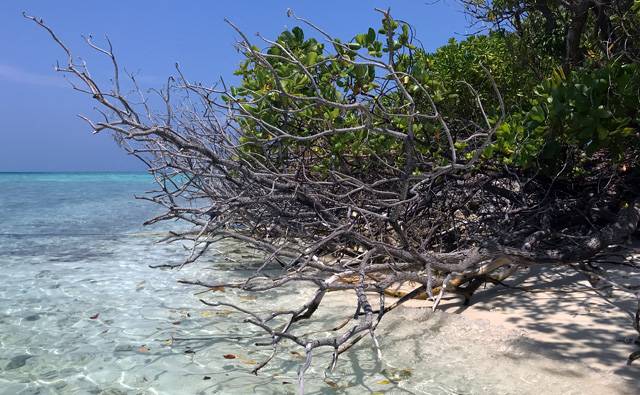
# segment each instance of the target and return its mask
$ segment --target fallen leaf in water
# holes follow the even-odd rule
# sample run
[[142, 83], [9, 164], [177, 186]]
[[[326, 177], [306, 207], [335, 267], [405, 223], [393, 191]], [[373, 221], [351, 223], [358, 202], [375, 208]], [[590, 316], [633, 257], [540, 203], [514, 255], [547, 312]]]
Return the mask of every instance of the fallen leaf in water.
[[386, 385], [391, 384], [391, 381], [386, 379], [382, 380], [379, 381], [375, 383], [377, 384]]
[[195, 351], [190, 349], [188, 349], [183, 352], [186, 354], [195, 354]]
[[228, 359], [233, 359], [237, 358], [237, 356], [233, 354], [227, 354], [223, 355], [223, 358]]
[[393, 382], [396, 382], [410, 378], [412, 375], [412, 370], [408, 368], [401, 369], [393, 368], [386, 368], [381, 371], [382, 374], [387, 377]]
[[235, 312], [232, 310], [227, 310], [211, 311], [207, 310], [205, 311], [200, 312], [201, 317], [207, 318], [215, 316], [220, 316], [225, 317]]
[[168, 339], [164, 341], [163, 344], [168, 346], [172, 346], [173, 344], [173, 339]]
[[399, 372], [399, 377], [403, 379], [407, 379], [411, 377], [412, 376], [412, 372], [411, 369], [401, 369]]
[[150, 349], [145, 345], [143, 345], [139, 347], [137, 351], [142, 353], [146, 353], [150, 351]]
[[282, 384], [291, 384], [291, 382], [285, 381], [283, 381]]
[[297, 357], [302, 357], [302, 356], [299, 352], [295, 351], [291, 351], [290, 354]]
[[225, 287], [223, 286], [213, 286], [215, 287], [211, 287], [210, 290], [212, 292], [225, 292]]
[[241, 359], [241, 362], [248, 365], [254, 365], [258, 363], [255, 360], [251, 359]]
[[338, 384], [332, 380], [326, 379], [324, 381], [327, 385], [333, 389], [335, 389], [339, 388]]
[[258, 298], [255, 296], [248, 295], [246, 296], [240, 296], [239, 299], [245, 301], [254, 301]]
[[90, 319], [94, 320], [98, 318], [99, 317], [99, 313], [96, 313], [96, 314], [89, 317]]
[[209, 380], [212, 378], [209, 376], [205, 376], [204, 375], [203, 380]]
[[181, 321], [175, 321], [171, 323], [174, 325], [180, 325], [181, 323]]
[[215, 312], [215, 315], [220, 316], [227, 316], [235, 312], [232, 310], [220, 310]]

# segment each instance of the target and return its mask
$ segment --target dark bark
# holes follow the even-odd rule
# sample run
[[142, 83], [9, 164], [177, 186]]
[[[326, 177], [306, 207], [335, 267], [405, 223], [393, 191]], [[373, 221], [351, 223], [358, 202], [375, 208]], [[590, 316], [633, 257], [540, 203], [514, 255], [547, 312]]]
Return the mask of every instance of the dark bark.
[[570, 14], [570, 21], [567, 29], [565, 41], [566, 45], [565, 52], [565, 60], [563, 66], [566, 72], [573, 68], [581, 62], [583, 56], [580, 45], [589, 14], [589, 9], [592, 4], [592, 0], [580, 0], [569, 8]]

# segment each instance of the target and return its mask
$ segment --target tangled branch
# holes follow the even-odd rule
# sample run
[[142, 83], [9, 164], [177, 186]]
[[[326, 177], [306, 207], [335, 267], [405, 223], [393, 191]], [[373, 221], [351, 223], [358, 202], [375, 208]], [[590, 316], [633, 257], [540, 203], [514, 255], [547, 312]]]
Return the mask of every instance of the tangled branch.
[[[289, 16], [321, 37], [333, 51], [310, 57], [310, 48], [297, 49], [285, 41], [258, 37], [257, 45], [229, 21], [240, 37], [237, 47], [246, 59], [245, 70], [268, 82], [260, 86], [228, 87], [224, 80], [213, 86], [191, 82], [179, 68], [162, 89], [153, 92], [163, 106], [153, 106], [132, 77], [126, 84], [110, 43], [106, 49], [87, 39], [88, 45], [113, 63], [112, 85], [102, 87], [42, 19], [24, 15], [46, 30], [65, 52], [68, 60], [57, 70], [73, 77], [73, 88], [90, 96], [99, 105], [100, 119], [84, 118], [95, 132], [110, 131], [125, 150], [146, 163], [159, 188], [144, 198], [165, 208], [164, 213], [146, 224], [177, 219], [193, 225], [189, 231], [172, 231], [166, 241], [188, 240], [194, 243], [193, 251], [181, 266], [195, 261], [221, 239], [235, 239], [265, 253], [264, 263], [253, 275], [238, 283], [185, 282], [207, 288], [226, 287], [251, 292], [261, 292], [297, 283], [311, 284], [317, 290], [304, 305], [261, 315], [237, 305], [201, 300], [209, 306], [227, 306], [245, 315], [246, 322], [263, 330], [270, 337], [271, 356], [254, 369], [255, 374], [270, 362], [284, 340], [303, 347], [307, 357], [299, 372], [301, 392], [304, 387], [304, 374], [318, 348], [333, 348], [332, 370], [341, 354], [368, 337], [379, 353], [376, 328], [385, 315], [406, 301], [421, 296], [430, 300], [435, 310], [445, 291], [463, 295], [467, 303], [483, 282], [501, 282], [523, 265], [573, 265], [592, 258], [611, 245], [622, 242], [636, 231], [640, 218], [640, 197], [631, 177], [603, 164], [581, 180], [580, 186], [564, 177], [571, 165], [568, 161], [555, 177], [509, 167], [482, 157], [506, 115], [499, 88], [486, 72], [494, 97], [484, 97], [470, 86], [474, 118], [457, 120], [441, 112], [428, 84], [415, 77], [410, 60], [415, 48], [408, 37], [396, 32], [398, 24], [387, 11], [379, 10], [383, 19], [383, 38], [360, 37], [363, 44], [345, 43], [290, 11]], [[357, 307], [349, 321], [332, 325], [326, 337], [294, 335], [297, 325], [313, 316], [329, 291], [352, 291]], [[389, 290], [401, 284], [414, 284], [414, 288], [388, 303]], [[279, 275], [265, 274], [265, 267], [280, 267]], [[379, 41], [386, 51], [386, 57], [375, 53]], [[319, 45], [293, 37], [300, 45]], [[637, 292], [615, 283], [622, 292]]]

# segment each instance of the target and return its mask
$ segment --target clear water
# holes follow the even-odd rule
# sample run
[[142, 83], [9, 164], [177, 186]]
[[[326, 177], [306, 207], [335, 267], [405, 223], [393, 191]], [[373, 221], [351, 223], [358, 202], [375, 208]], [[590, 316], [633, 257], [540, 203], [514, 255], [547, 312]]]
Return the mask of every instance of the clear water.
[[[255, 255], [243, 246], [222, 243], [200, 263], [178, 272], [148, 268], [149, 264], [176, 263], [187, 254], [182, 244], [155, 244], [168, 225], [144, 228], [140, 224], [158, 211], [154, 206], [133, 198], [154, 186], [145, 174], [0, 174], [0, 394], [197, 394], [296, 393], [296, 371], [302, 360], [300, 349], [285, 346], [273, 363], [256, 377], [249, 370], [270, 352], [254, 345], [258, 332], [230, 310], [207, 308], [197, 298], [237, 302], [257, 312], [298, 303], [313, 293], [309, 288], [282, 290], [250, 297], [230, 291], [194, 296], [199, 289], [178, 284], [177, 278], [198, 278], [209, 281], [239, 278], [258, 264]], [[405, 308], [387, 319], [379, 331], [384, 360], [378, 362], [367, 341], [342, 358], [335, 373], [323, 375], [330, 358], [327, 353], [317, 355], [306, 378], [307, 393], [472, 394], [560, 394], [611, 393], [585, 370], [567, 370], [560, 361], [552, 361], [536, 355], [518, 337], [463, 317]], [[323, 308], [305, 330], [325, 328], [328, 315], [349, 316], [353, 298], [343, 294], [330, 294], [330, 306]], [[235, 354], [236, 359], [224, 359], [224, 354]]]

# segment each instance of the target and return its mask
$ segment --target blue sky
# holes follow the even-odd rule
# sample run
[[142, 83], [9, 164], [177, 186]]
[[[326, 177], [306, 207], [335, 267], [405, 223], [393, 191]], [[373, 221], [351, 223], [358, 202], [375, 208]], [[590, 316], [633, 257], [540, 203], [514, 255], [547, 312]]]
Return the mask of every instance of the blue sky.
[[468, 22], [463, 15], [459, 3], [454, 0], [427, 1], [299, 0], [250, 1], [246, 0], [188, 1], [145, 0], [113, 1], [70, 0], [59, 2], [44, 0], [1, 0], [0, 5], [0, 135], [0, 171], [122, 171], [144, 169], [136, 160], [123, 154], [107, 134], [95, 136], [77, 114], [92, 115], [92, 103], [88, 98], [72, 90], [64, 79], [53, 71], [56, 61], [64, 59], [63, 55], [46, 34], [20, 15], [23, 10], [43, 18], [78, 55], [86, 58], [94, 76], [109, 76], [108, 64], [101, 59], [95, 58], [83, 43], [81, 35], [93, 34], [97, 39], [109, 35], [121, 65], [137, 74], [146, 87], [157, 86], [174, 71], [173, 65], [178, 62], [191, 80], [213, 82], [220, 76], [230, 76], [241, 59], [232, 46], [237, 36], [223, 21], [226, 16], [247, 33], [259, 33], [272, 38], [284, 29], [295, 26], [295, 22], [285, 16], [288, 7], [339, 37], [348, 38], [378, 24], [380, 16], [372, 9], [391, 7], [394, 17], [408, 21], [416, 27], [419, 38], [427, 49], [433, 49], [445, 43], [449, 37], [460, 37], [468, 32]]

